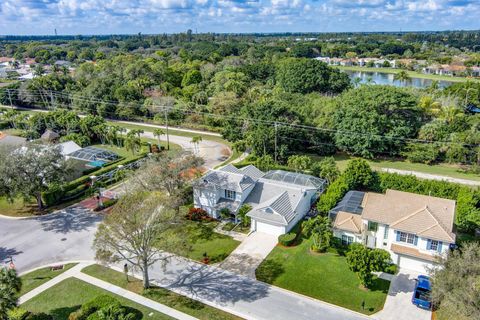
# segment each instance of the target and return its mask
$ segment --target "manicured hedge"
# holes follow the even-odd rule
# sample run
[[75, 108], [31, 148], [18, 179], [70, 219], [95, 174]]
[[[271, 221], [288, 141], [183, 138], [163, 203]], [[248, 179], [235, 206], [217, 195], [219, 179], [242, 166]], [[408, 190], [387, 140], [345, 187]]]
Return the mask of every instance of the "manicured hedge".
[[70, 182], [65, 184], [61, 187], [56, 186], [52, 187], [49, 191], [43, 193], [42, 198], [46, 206], [50, 206], [55, 205], [64, 201], [73, 199], [82, 195], [89, 188], [91, 180], [89, 176], [93, 174], [97, 176], [107, 173], [115, 169], [120, 165], [126, 165], [136, 161], [146, 156], [148, 153], [143, 153], [135, 157], [130, 159], [126, 159], [116, 162], [110, 164], [102, 168], [92, 172], [90, 175], [85, 175]]
[[280, 235], [278, 238], [278, 241], [281, 245], [286, 246], [291, 246], [294, 242], [297, 236], [297, 234], [292, 232], [289, 233]]

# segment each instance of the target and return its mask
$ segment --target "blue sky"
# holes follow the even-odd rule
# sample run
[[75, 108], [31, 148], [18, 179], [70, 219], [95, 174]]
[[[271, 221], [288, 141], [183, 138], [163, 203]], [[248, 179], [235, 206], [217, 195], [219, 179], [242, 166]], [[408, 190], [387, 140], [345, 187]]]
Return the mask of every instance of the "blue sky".
[[53, 34], [55, 28], [62, 34], [159, 33], [167, 33], [184, 31], [190, 28], [199, 32], [285, 32], [312, 31], [316, 32], [345, 31], [400, 31], [468, 29], [480, 29], [478, 18], [480, 14], [480, 0], [0, 0], [0, 34]]

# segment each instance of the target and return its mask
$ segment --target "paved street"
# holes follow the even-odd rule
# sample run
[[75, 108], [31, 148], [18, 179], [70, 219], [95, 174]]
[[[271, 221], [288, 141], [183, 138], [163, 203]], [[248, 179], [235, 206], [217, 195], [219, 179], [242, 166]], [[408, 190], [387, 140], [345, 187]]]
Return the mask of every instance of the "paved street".
[[[205, 166], [208, 168], [213, 168], [217, 166], [227, 160], [231, 154], [230, 148], [226, 145], [215, 141], [208, 140], [204, 140], [199, 142], [199, 151], [198, 155], [205, 159]], [[170, 135], [170, 142], [180, 145], [184, 150], [194, 153], [194, 146], [191, 142], [192, 138], [180, 136]], [[152, 132], [147, 132], [142, 133], [142, 137], [156, 139]], [[164, 135], [161, 138], [164, 142], [166, 138]]]
[[21, 272], [29, 269], [58, 261], [83, 260], [94, 260], [94, 253], [91, 247], [93, 242], [95, 230], [102, 217], [97, 214], [93, 214], [81, 207], [69, 207], [57, 213], [19, 220], [0, 217], [0, 262], [8, 262], [11, 255], [17, 268]]
[[[177, 257], [172, 259], [164, 266], [157, 264], [151, 268], [150, 276], [153, 281], [171, 290], [247, 319], [304, 320], [318, 319], [325, 320], [363, 320], [371, 318], [339, 307], [293, 293], [213, 266], [208, 266]], [[118, 267], [121, 270], [121, 263]]]

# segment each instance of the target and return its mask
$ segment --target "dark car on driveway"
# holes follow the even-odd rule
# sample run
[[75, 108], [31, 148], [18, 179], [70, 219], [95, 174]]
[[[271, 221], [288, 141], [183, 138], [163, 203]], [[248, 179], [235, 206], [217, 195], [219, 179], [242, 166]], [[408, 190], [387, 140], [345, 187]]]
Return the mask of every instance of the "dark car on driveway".
[[419, 307], [423, 309], [430, 310], [432, 309], [431, 294], [431, 282], [429, 277], [422, 275], [420, 275], [416, 281], [415, 289], [413, 295], [412, 299], [412, 303]]

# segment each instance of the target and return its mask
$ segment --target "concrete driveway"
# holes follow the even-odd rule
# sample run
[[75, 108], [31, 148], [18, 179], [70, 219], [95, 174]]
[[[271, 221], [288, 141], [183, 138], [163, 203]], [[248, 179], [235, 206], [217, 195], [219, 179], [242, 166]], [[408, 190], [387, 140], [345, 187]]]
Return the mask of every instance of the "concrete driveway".
[[419, 308], [413, 305], [411, 301], [415, 284], [415, 280], [419, 274], [415, 272], [407, 270], [400, 270], [396, 276], [393, 276], [386, 301], [383, 310], [375, 314], [373, 317], [379, 320], [395, 320], [399, 319], [418, 320], [431, 320], [431, 312]]
[[58, 212], [48, 215], [23, 219], [12, 219], [0, 217], [0, 264], [5, 263], [12, 257], [17, 269], [21, 272], [40, 266], [60, 261], [83, 260], [93, 260], [95, 255], [92, 246], [95, 231], [102, 218], [99, 214], [92, 213], [88, 210], [80, 206], [72, 206]]
[[276, 245], [279, 237], [260, 232], [254, 232], [244, 239], [240, 245], [221, 263], [219, 265], [220, 268], [255, 279], [255, 271], [260, 264], [273, 249]]

